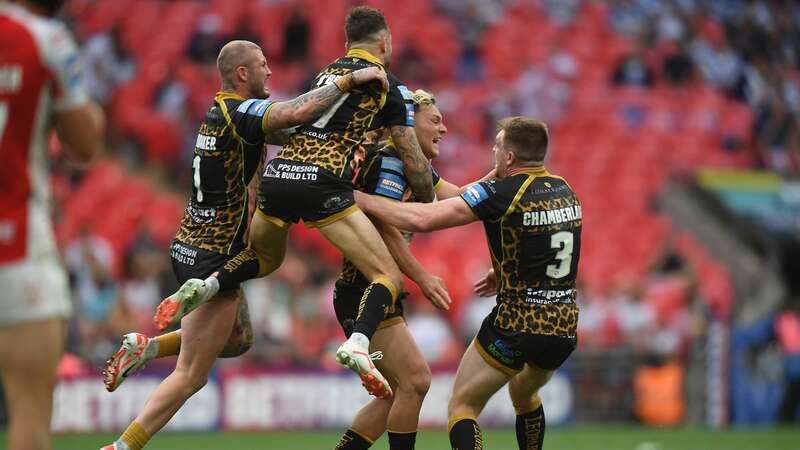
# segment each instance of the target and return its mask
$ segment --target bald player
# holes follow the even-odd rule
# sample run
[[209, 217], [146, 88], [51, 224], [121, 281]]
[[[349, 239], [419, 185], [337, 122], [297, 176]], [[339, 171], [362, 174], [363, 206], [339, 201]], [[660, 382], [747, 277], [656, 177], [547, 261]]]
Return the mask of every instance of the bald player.
[[[192, 194], [171, 249], [173, 271], [180, 284], [191, 278], [207, 278], [214, 269], [231, 261], [237, 263], [258, 258], [246, 249], [244, 238], [248, 222], [248, 186], [261, 161], [265, 142], [273, 143], [271, 131], [292, 127], [315, 119], [355, 85], [372, 82], [388, 85], [385, 72], [375, 67], [358, 70], [327, 85], [285, 102], [271, 102], [266, 84], [271, 72], [259, 46], [249, 41], [231, 41], [222, 48], [217, 60], [222, 85], [199, 128], [192, 165]], [[139, 370], [150, 358], [178, 354], [177, 367], [150, 395], [143, 409], [118, 440], [101, 450], [140, 450], [170, 419], [187, 399], [205, 385], [209, 371], [231, 335], [238, 311], [245, 306], [239, 288], [221, 293], [217, 300], [200, 306], [181, 321], [182, 330], [151, 339], [136, 333], [125, 335], [121, 349], [109, 360], [104, 372], [106, 388], [113, 391], [127, 376]]]

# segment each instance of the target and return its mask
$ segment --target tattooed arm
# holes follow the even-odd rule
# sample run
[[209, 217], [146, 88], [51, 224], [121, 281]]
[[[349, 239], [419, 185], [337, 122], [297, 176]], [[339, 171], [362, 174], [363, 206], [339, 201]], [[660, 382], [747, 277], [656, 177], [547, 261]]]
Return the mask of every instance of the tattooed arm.
[[423, 153], [420, 147], [413, 127], [403, 126], [391, 126], [391, 137], [401, 156], [404, 168], [404, 173], [410, 184], [416, 200], [422, 202], [432, 202], [434, 198], [431, 170], [430, 163]]
[[265, 126], [272, 130], [292, 127], [315, 119], [336, 102], [340, 100], [344, 94], [357, 85], [377, 81], [381, 82], [385, 89], [388, 89], [388, 80], [385, 72], [377, 67], [370, 67], [352, 72], [339, 78], [333, 83], [313, 90], [290, 100], [273, 104], [269, 110]]

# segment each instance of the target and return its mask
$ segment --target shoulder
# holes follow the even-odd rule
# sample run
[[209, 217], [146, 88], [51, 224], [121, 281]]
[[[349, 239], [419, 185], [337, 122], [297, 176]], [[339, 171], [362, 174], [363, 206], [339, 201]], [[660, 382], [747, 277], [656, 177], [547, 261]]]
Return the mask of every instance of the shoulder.
[[365, 177], [373, 182], [368, 181], [368, 185], [374, 185], [374, 193], [397, 200], [401, 200], [408, 186], [408, 183], [405, 177], [402, 161], [388, 150], [383, 149], [376, 152], [367, 162]]
[[70, 33], [64, 24], [56, 20], [42, 17], [30, 13], [20, 6], [12, 4], [0, 6], [0, 15], [5, 16], [16, 26], [18, 35], [17, 39], [22, 38], [26, 34], [35, 48], [41, 62], [46, 64], [50, 61], [60, 61], [70, 57], [77, 59], [77, 52], [75, 43]]

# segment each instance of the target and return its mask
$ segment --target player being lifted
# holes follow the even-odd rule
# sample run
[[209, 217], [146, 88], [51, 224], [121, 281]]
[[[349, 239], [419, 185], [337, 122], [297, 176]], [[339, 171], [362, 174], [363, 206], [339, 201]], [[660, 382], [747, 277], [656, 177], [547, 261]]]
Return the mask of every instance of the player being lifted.
[[[246, 41], [231, 41], [221, 49], [217, 62], [222, 84], [199, 129], [192, 167], [192, 195], [171, 249], [173, 270], [180, 283], [194, 277], [207, 277], [220, 265], [249, 257], [243, 240], [248, 221], [248, 186], [262, 158], [266, 133], [293, 126], [315, 119], [356, 85], [373, 81], [388, 86], [385, 74], [380, 68], [371, 67], [349, 73], [332, 83], [285, 102], [270, 102], [266, 83], [271, 74], [259, 45]], [[238, 288], [223, 293], [217, 301], [204, 305], [182, 323], [180, 334], [172, 333], [153, 340], [133, 333], [124, 337], [122, 347], [109, 361], [105, 370], [105, 385], [113, 390], [127, 376], [140, 368], [148, 358], [140, 358], [146, 353], [158, 355], [178, 354], [177, 367], [149, 397], [143, 409], [118, 440], [103, 450], [140, 450], [152, 435], [162, 428], [188, 398], [206, 383], [208, 373], [231, 333], [241, 301]]]
[[484, 321], [475, 339], [461, 360], [448, 409], [450, 441], [454, 450], [482, 449], [482, 436], [476, 420], [489, 398], [506, 383], [517, 414], [516, 430], [519, 449], [541, 449], [545, 430], [545, 417], [538, 391], [575, 349], [578, 312], [576, 301], [576, 281], [582, 224], [580, 204], [576, 195], [563, 179], [549, 173], [543, 165], [548, 145], [548, 136], [545, 124], [529, 118], [515, 117], [501, 121], [494, 148], [497, 179], [472, 185], [461, 196], [431, 205], [412, 203], [399, 204], [376, 196], [357, 194], [358, 202], [365, 212], [400, 228], [416, 231], [429, 231], [457, 226], [480, 220], [484, 223], [493, 266], [488, 275], [478, 283], [478, 292], [483, 295], [497, 294], [497, 304]]
[[[369, 342], [377, 327], [398, 296], [402, 278], [399, 270], [375, 227], [355, 204], [350, 163], [356, 148], [370, 129], [386, 127], [404, 165], [405, 175], [417, 199], [428, 202], [433, 199], [430, 165], [419, 147], [414, 130], [414, 111], [409, 90], [389, 73], [389, 92], [376, 83], [359, 88], [342, 97], [316, 121], [300, 127], [278, 154], [266, 167], [259, 193], [259, 208], [250, 225], [250, 242], [258, 257], [227, 264], [212, 278], [187, 280], [178, 292], [160, 304], [157, 313], [157, 322], [162, 326], [177, 322], [181, 317], [216, 294], [237, 287], [242, 281], [274, 271], [283, 261], [290, 224], [302, 219], [306, 226], [319, 229], [364, 275], [370, 283], [360, 302], [352, 336], [337, 350], [337, 360], [360, 375], [367, 390], [378, 398], [392, 395], [389, 384], [370, 359]], [[335, 82], [353, 71], [364, 68], [385, 68], [391, 59], [392, 51], [391, 35], [381, 11], [368, 7], [354, 7], [348, 13], [345, 26], [348, 52], [322, 70], [313, 81], [316, 87]]]

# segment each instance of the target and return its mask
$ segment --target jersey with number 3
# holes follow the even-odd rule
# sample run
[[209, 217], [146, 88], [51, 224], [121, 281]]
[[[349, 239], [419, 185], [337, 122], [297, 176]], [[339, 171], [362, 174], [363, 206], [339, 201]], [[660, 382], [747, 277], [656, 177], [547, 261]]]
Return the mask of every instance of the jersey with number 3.
[[57, 258], [50, 217], [50, 197], [47, 146], [53, 113], [84, 105], [89, 100], [81, 84], [80, 64], [78, 51], [73, 39], [62, 23], [31, 14], [16, 4], [1, 4], [0, 9], [0, 106], [0, 153], [3, 162], [0, 166], [0, 265], [26, 260], [39, 260], [44, 257]]
[[244, 248], [244, 235], [249, 220], [247, 187], [257, 169], [263, 154], [265, 134], [268, 130], [268, 111], [274, 103], [264, 99], [245, 99], [233, 93], [220, 92], [214, 97], [214, 102], [207, 112], [198, 132], [192, 163], [192, 194], [175, 240], [206, 250], [228, 255], [237, 253]]
[[[392, 74], [388, 72], [389, 88], [388, 92], [384, 91], [381, 85], [375, 82], [356, 87], [343, 95], [315, 121], [302, 125], [278, 154], [277, 158], [313, 164], [329, 171], [342, 178], [351, 179], [350, 164], [356, 148], [369, 130], [382, 127], [403, 126], [414, 127], [414, 108], [411, 99], [411, 92]], [[357, 70], [370, 67], [382, 67], [381, 62], [374, 56], [362, 50], [352, 50], [344, 57], [338, 59], [323, 69], [314, 80], [312, 89], [332, 83], [338, 78]]]
[[565, 181], [542, 168], [515, 170], [506, 178], [473, 184], [461, 195], [474, 214], [483, 221], [498, 282], [498, 312], [495, 324], [500, 328], [527, 333], [571, 337], [576, 335], [578, 312], [576, 301], [576, 280], [580, 249], [582, 222], [581, 206], [577, 196]]

